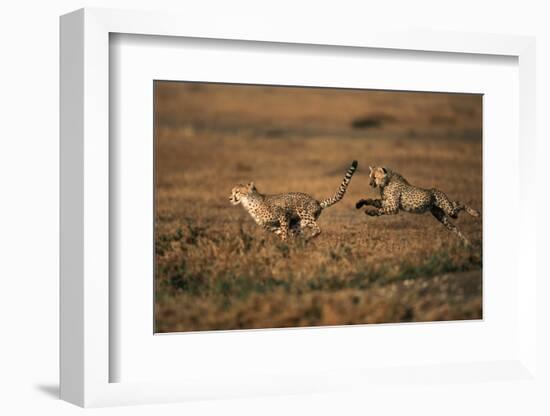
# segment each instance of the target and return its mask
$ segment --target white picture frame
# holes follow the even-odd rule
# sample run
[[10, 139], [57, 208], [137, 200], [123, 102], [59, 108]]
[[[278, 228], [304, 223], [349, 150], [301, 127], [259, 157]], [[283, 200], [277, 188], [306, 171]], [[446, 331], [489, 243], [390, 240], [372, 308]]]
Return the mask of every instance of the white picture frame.
[[[244, 19], [239, 25], [222, 19], [207, 26], [191, 16], [174, 14], [96, 9], [83, 9], [61, 17], [61, 337], [60, 341], [61, 381], [60, 398], [83, 407], [181, 401], [203, 398], [244, 397], [257, 395], [309, 393], [355, 389], [407, 379], [414, 372], [412, 378], [428, 383], [436, 381], [478, 382], [485, 379], [536, 380], [536, 298], [535, 241], [536, 218], [526, 210], [532, 200], [534, 182], [528, 171], [535, 161], [535, 40], [529, 37], [481, 34], [383, 31], [371, 29], [336, 33], [314, 26], [306, 33], [298, 28], [262, 24]], [[361, 369], [337, 368], [320, 377], [316, 374], [294, 374], [285, 372], [262, 379], [247, 379], [234, 374], [228, 374], [177, 381], [111, 382], [110, 367], [118, 358], [110, 348], [110, 274], [109, 231], [111, 223], [109, 200], [111, 161], [109, 154], [109, 102], [110, 86], [109, 63], [109, 36], [116, 33], [156, 36], [276, 42], [282, 44], [329, 45], [336, 47], [374, 48], [460, 54], [504, 55], [517, 58], [519, 71], [519, 175], [520, 217], [516, 273], [523, 272], [517, 293], [517, 353], [499, 361], [463, 363], [419, 364], [414, 369], [378, 368]]]

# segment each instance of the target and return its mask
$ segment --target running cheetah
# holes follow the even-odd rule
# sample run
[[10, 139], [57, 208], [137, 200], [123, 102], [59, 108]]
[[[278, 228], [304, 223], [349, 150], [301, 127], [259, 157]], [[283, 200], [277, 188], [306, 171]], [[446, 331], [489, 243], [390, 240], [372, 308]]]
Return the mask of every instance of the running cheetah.
[[346, 174], [337, 192], [331, 197], [320, 202], [305, 193], [287, 193], [275, 195], [269, 195], [261, 194], [252, 182], [246, 185], [238, 185], [232, 189], [232, 193], [229, 199], [233, 205], [242, 204], [258, 225], [262, 226], [266, 230], [273, 232], [278, 235], [283, 241], [287, 240], [289, 233], [297, 234], [301, 232], [307, 227], [311, 228], [312, 232], [309, 239], [316, 237], [322, 232], [316, 222], [323, 209], [327, 208], [341, 200], [345, 193], [352, 176], [357, 168], [357, 161], [353, 161]]
[[422, 213], [429, 212], [449, 230], [457, 235], [466, 245], [470, 245], [469, 241], [448, 218], [450, 217], [456, 219], [460, 211], [464, 210], [470, 215], [476, 218], [480, 215], [478, 211], [458, 201], [452, 201], [442, 192], [436, 189], [424, 189], [411, 185], [399, 174], [384, 167], [370, 167], [370, 186], [380, 188], [381, 199], [361, 199], [356, 204], [357, 210], [366, 205], [374, 207], [365, 211], [366, 214], [371, 216], [390, 215], [396, 214], [401, 210], [413, 213]]

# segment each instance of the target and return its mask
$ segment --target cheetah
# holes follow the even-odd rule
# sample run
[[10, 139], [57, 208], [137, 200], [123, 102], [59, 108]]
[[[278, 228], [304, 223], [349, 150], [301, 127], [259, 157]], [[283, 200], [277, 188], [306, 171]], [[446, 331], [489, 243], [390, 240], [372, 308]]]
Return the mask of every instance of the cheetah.
[[379, 187], [381, 199], [361, 199], [356, 204], [356, 208], [359, 209], [364, 206], [373, 206], [364, 213], [371, 216], [390, 215], [396, 214], [401, 210], [412, 213], [422, 213], [429, 212], [449, 230], [455, 234], [468, 246], [470, 242], [450, 220], [450, 218], [456, 219], [459, 212], [463, 210], [473, 217], [479, 217], [479, 212], [472, 208], [458, 201], [452, 201], [442, 192], [436, 189], [425, 189], [410, 185], [406, 179], [398, 173], [384, 167], [370, 167], [370, 185], [374, 188]]
[[256, 223], [266, 230], [275, 233], [284, 241], [288, 239], [289, 233], [299, 234], [308, 227], [312, 230], [309, 239], [317, 237], [322, 231], [316, 221], [319, 217], [323, 209], [330, 207], [342, 199], [350, 182], [352, 176], [357, 168], [357, 161], [353, 161], [337, 191], [332, 197], [319, 201], [305, 193], [288, 193], [273, 195], [268, 195], [260, 193], [252, 181], [246, 185], [240, 184], [233, 188], [229, 200], [234, 205], [241, 204], [252, 217]]

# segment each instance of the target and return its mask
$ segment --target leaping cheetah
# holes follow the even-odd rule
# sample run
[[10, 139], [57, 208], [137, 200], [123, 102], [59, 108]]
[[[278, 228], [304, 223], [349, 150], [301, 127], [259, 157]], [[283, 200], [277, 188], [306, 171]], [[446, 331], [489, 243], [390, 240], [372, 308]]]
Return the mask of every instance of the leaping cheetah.
[[361, 199], [356, 204], [357, 210], [366, 205], [374, 207], [365, 211], [367, 215], [375, 216], [396, 214], [401, 210], [413, 213], [423, 213], [428, 211], [449, 230], [457, 235], [467, 246], [471, 243], [448, 218], [457, 218], [459, 212], [464, 210], [470, 215], [476, 218], [480, 215], [478, 211], [458, 201], [452, 201], [442, 192], [436, 189], [424, 189], [409, 184], [403, 176], [384, 167], [370, 167], [370, 185], [375, 188], [379, 186], [381, 199]]
[[233, 205], [241, 204], [248, 212], [259, 226], [280, 236], [283, 241], [287, 240], [290, 230], [297, 233], [308, 227], [312, 229], [312, 233], [309, 238], [313, 238], [319, 235], [321, 231], [317, 221], [323, 209], [330, 207], [342, 199], [345, 193], [352, 176], [357, 168], [357, 161], [353, 161], [346, 173], [337, 192], [331, 197], [320, 202], [305, 193], [287, 193], [275, 195], [266, 195], [259, 192], [253, 182], [246, 185], [238, 185], [232, 189], [232, 193], [229, 199]]

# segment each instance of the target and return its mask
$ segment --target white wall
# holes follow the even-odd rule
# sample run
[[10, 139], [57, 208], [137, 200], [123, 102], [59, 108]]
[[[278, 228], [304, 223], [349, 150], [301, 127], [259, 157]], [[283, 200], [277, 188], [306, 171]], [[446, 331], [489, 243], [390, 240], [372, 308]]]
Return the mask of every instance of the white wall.
[[[327, 2], [331, 7], [324, 7], [324, 2], [272, 1], [268, 4], [260, 1], [195, 2], [150, 0], [74, 1], [62, 0], [40, 1], [13, 1], [3, 3], [0, 11], [1, 51], [0, 104], [2, 127], [0, 158], [1, 187], [0, 208], [0, 313], [2, 325], [2, 340], [0, 350], [0, 414], [73, 414], [81, 410], [56, 399], [58, 368], [58, 62], [58, 16], [81, 7], [108, 7], [142, 9], [178, 10], [204, 16], [217, 12], [230, 18], [235, 14], [269, 16], [284, 25], [285, 20], [303, 22], [305, 31], [309, 21], [325, 21], [328, 26], [355, 26], [358, 30], [374, 22], [400, 27], [430, 27], [434, 29], [536, 35], [538, 44], [538, 92], [539, 174], [541, 186], [548, 188], [547, 164], [550, 132], [545, 119], [550, 113], [550, 32], [545, 1], [469, 1], [342, 1]], [[342, 394], [307, 397], [275, 398], [97, 410], [101, 414], [244, 414], [351, 414], [368, 412], [375, 415], [412, 413], [433, 414], [550, 414], [548, 402], [542, 407], [533, 400], [544, 392], [520, 389], [502, 383], [492, 386], [488, 395], [481, 394], [472, 386], [438, 386], [439, 394], [429, 397], [416, 390], [396, 398], [390, 389], [384, 397], [353, 397]], [[540, 229], [549, 230], [542, 199], [539, 203]], [[547, 329], [549, 307], [540, 302]], [[541, 331], [546, 351], [550, 350], [549, 336]], [[548, 266], [540, 260], [541, 273], [549, 277]], [[550, 285], [544, 282], [537, 291], [548, 294]], [[541, 242], [548, 243], [548, 237], [539, 237]], [[541, 357], [547, 371], [548, 359]]]

